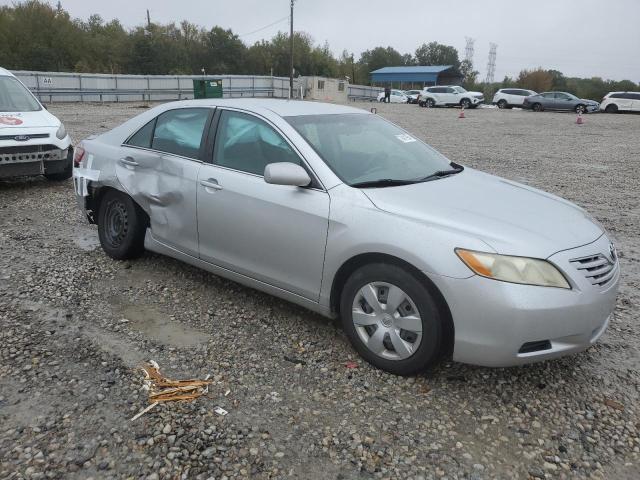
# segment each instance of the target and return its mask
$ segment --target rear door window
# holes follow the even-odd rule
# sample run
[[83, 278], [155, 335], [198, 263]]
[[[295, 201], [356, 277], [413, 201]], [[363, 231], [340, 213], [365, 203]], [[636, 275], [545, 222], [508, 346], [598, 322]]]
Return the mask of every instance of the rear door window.
[[130, 137], [126, 144], [132, 146], [146, 148], [151, 148], [151, 143], [153, 134], [153, 130], [155, 126], [156, 120], [154, 117], [154, 119], [138, 130], [134, 135]]
[[199, 159], [205, 126], [211, 110], [207, 108], [187, 108], [167, 111], [161, 114], [157, 119], [153, 135], [152, 144], [152, 149], [189, 158]]

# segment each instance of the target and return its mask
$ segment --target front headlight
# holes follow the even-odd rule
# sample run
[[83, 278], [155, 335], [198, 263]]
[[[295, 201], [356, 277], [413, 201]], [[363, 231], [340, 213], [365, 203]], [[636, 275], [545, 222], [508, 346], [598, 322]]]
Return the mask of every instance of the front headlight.
[[487, 278], [514, 283], [531, 285], [563, 288], [570, 289], [570, 285], [560, 271], [548, 261], [531, 258], [503, 255], [459, 249], [454, 250], [458, 256], [474, 273]]
[[66, 128], [65, 130], [64, 124], [61, 123], [61, 124], [56, 133], [56, 137], [61, 140], [65, 138], [67, 135]]

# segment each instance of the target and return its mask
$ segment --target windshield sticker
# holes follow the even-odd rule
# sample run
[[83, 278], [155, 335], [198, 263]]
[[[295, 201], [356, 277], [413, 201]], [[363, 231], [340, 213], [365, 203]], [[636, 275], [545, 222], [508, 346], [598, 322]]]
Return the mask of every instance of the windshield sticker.
[[417, 140], [411, 136], [407, 134], [398, 134], [400, 135], [395, 135], [396, 138], [404, 143], [409, 143], [414, 142]]
[[20, 119], [12, 116], [11, 117], [7, 116], [0, 116], [0, 123], [1, 125], [5, 125], [14, 126], [20, 125], [24, 122]]

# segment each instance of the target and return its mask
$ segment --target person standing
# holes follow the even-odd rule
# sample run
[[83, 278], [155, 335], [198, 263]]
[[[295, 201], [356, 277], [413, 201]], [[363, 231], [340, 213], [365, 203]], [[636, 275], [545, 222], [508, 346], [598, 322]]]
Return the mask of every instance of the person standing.
[[390, 103], [390, 101], [391, 89], [389, 85], [386, 85], [384, 91], [384, 99], [385, 103]]

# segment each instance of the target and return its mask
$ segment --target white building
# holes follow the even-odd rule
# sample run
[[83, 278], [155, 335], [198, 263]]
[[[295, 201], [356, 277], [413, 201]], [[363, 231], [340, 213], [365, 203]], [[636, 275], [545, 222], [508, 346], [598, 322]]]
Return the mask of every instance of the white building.
[[314, 76], [304, 77], [299, 78], [300, 86], [304, 88], [303, 97], [307, 100], [315, 100], [329, 102], [337, 102], [344, 103], [348, 101], [348, 80], [330, 78]]

